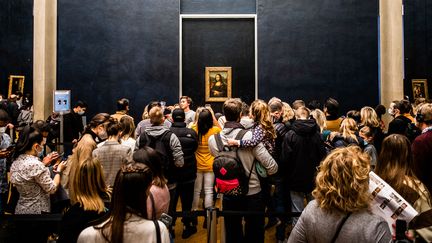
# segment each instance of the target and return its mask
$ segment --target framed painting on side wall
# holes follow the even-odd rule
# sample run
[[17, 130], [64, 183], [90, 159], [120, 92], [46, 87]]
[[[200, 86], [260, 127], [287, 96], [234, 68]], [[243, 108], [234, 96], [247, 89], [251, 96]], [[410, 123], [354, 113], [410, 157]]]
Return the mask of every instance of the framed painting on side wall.
[[429, 99], [428, 94], [427, 79], [412, 79], [412, 84], [413, 96], [414, 100], [418, 98], [424, 98]]
[[25, 76], [11, 75], [10, 74], [9, 78], [8, 99], [12, 94], [16, 94], [16, 92], [20, 91], [22, 94], [24, 90], [24, 84]]
[[223, 102], [232, 96], [231, 92], [232, 92], [232, 67], [205, 67], [205, 100], [207, 102]]

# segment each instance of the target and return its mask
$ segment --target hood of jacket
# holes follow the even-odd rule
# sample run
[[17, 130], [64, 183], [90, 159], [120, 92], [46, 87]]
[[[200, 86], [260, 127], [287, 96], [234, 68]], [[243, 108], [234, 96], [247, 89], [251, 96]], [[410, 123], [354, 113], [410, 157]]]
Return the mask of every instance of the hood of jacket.
[[154, 126], [148, 127], [144, 130], [150, 135], [156, 137], [162, 134], [166, 131], [169, 130], [166, 126], [162, 125], [158, 126]]
[[296, 134], [304, 136], [316, 134], [319, 130], [318, 131], [318, 126], [315, 120], [313, 119], [299, 119], [297, 120], [296, 120], [291, 123], [291, 127], [294, 131]]

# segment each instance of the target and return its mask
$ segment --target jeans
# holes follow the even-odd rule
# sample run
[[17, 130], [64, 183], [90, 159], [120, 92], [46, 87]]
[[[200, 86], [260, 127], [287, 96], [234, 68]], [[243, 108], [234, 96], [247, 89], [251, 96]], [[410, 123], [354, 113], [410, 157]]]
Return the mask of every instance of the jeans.
[[[275, 191], [273, 197], [275, 205], [275, 212], [283, 214], [283, 213], [290, 212], [291, 208], [291, 205], [290, 194], [285, 185], [286, 181], [282, 178], [278, 178], [274, 180], [275, 186]], [[281, 222], [281, 224], [276, 227], [276, 239], [279, 240], [283, 240], [285, 239], [286, 231], [287, 224], [291, 223], [291, 218], [284, 216], [278, 216], [278, 217]]]
[[[247, 243], [255, 242], [260, 243], [264, 242], [264, 228], [265, 220], [264, 215], [242, 216], [226, 216], [224, 217], [226, 236], [226, 242], [228, 243], [249, 242]], [[223, 201], [223, 210], [230, 211], [262, 212], [265, 210], [264, 201], [261, 192], [256, 194], [248, 196], [224, 196]], [[244, 236], [243, 233], [243, 227], [242, 220], [244, 218], [245, 223]]]
[[194, 190], [194, 195], [192, 205], [192, 210], [198, 210], [200, 195], [203, 188], [204, 188], [204, 208], [208, 208], [213, 206], [213, 190], [215, 177], [213, 172], [211, 170], [210, 172], [198, 171], [197, 173], [197, 177], [195, 181]]
[[[302, 212], [305, 207], [304, 200], [305, 198], [307, 203], [309, 203], [312, 199], [313, 201], [313, 196], [309, 193], [300, 192], [290, 191], [290, 193], [292, 204], [292, 212]], [[297, 222], [298, 221], [298, 217], [293, 217], [293, 221], [292, 225], [294, 226]]]
[[[182, 211], [186, 212], [191, 211], [194, 192], [194, 180], [190, 180], [192, 181], [182, 182], [177, 182], [177, 186], [175, 190], [174, 189], [173, 194], [170, 200], [170, 210], [171, 214], [169, 215], [173, 217], [173, 224], [171, 225], [175, 225], [176, 217], [175, 215], [177, 203], [179, 198], [181, 199]], [[182, 221], [184, 225], [196, 225], [196, 217], [192, 217], [188, 216], [190, 217], [184, 217], [183, 216]]]

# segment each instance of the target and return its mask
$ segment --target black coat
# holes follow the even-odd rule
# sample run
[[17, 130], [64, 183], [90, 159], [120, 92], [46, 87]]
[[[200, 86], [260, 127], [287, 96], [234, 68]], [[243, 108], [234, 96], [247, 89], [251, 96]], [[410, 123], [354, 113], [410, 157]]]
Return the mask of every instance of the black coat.
[[197, 167], [196, 164], [195, 152], [198, 146], [198, 137], [195, 131], [191, 129], [186, 127], [186, 123], [182, 122], [174, 122], [170, 129], [178, 138], [181, 144], [182, 150], [184, 154], [184, 166], [180, 168], [176, 167], [175, 175], [178, 182], [185, 182], [193, 180], [196, 178]]
[[286, 172], [285, 172], [288, 189], [292, 191], [310, 193], [313, 189], [315, 184], [314, 181], [317, 167], [326, 154], [325, 146], [319, 131], [317, 122], [313, 119], [300, 120], [292, 121], [291, 130], [288, 131], [284, 137], [282, 158], [286, 166]]
[[75, 139], [79, 139], [80, 135], [80, 133], [82, 133], [84, 129], [82, 120], [82, 116], [76, 113], [72, 110], [71, 112], [65, 115], [64, 115], [63, 119], [64, 123], [64, 141], [67, 142], [71, 142]]

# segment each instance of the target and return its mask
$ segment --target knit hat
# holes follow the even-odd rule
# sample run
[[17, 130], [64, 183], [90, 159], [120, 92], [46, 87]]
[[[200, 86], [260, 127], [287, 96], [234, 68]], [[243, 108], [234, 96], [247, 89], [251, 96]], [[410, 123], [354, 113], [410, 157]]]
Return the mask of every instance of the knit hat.
[[185, 120], [185, 111], [184, 113], [183, 109], [177, 108], [172, 111], [172, 118], [174, 122], [184, 122]]

